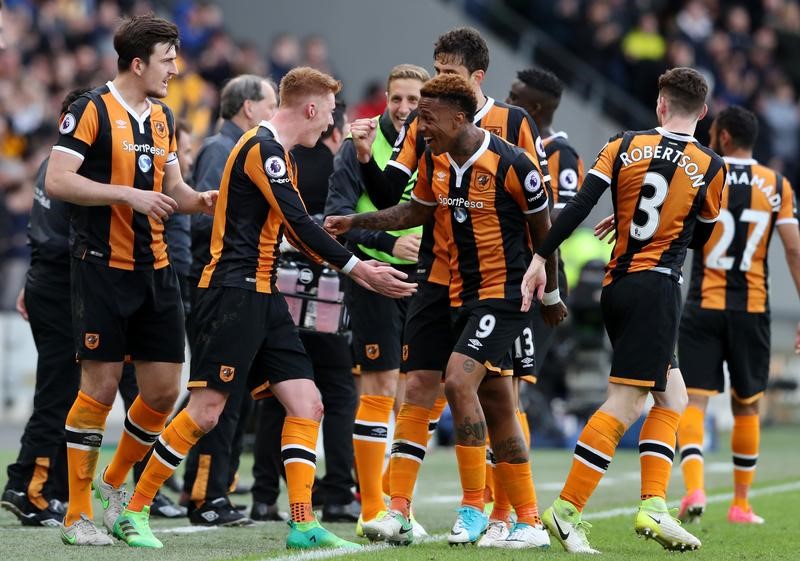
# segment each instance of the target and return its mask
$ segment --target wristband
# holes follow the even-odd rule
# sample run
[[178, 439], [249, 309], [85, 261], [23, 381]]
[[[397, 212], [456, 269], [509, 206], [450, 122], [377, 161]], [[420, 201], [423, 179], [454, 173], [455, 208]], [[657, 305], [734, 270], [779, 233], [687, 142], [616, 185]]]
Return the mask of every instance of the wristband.
[[559, 289], [557, 288], [550, 292], [546, 292], [544, 293], [541, 301], [544, 306], [549, 306], [554, 305], [560, 302], [560, 296]]

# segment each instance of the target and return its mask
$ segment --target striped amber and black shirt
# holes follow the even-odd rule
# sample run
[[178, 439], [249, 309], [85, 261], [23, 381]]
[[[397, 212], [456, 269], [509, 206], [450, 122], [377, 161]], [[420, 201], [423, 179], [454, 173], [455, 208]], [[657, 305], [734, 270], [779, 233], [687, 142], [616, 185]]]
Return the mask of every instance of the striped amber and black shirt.
[[521, 282], [530, 259], [530, 248], [525, 215], [547, 210], [548, 202], [546, 187], [536, 162], [526, 152], [485, 130], [485, 138], [477, 152], [460, 167], [447, 153], [435, 157], [428, 149], [421, 160], [417, 183], [411, 197], [423, 205], [436, 206], [436, 231], [442, 230], [441, 244], [446, 244], [450, 273], [450, 300], [453, 307], [493, 298], [521, 300]]
[[617, 239], [602, 284], [607, 285], [626, 274], [644, 271], [653, 271], [665, 274], [681, 282], [681, 270], [697, 221], [712, 223], [719, 218], [726, 171], [723, 159], [711, 150], [701, 145], [691, 136], [670, 132], [660, 127], [644, 131], [629, 131], [614, 137], [604, 146], [586, 177], [579, 193], [568, 202], [553, 225], [547, 238], [536, 252], [543, 257], [549, 256], [586, 217], [607, 187], [611, 189]]
[[796, 199], [789, 181], [779, 173], [751, 159], [726, 158], [727, 173], [727, 188], [723, 197], [720, 218], [703, 250], [694, 253], [690, 287], [687, 301], [706, 309], [739, 311], [762, 313], [769, 311], [769, 298], [767, 253], [775, 225], [798, 224]]
[[[112, 83], [107, 84], [84, 94], [72, 104], [62, 118], [59, 126], [60, 137], [53, 149], [74, 155], [82, 160], [77, 174], [99, 183], [162, 192], [166, 165], [178, 165], [174, 119], [170, 109], [160, 101], [148, 100], [149, 107], [141, 116], [128, 106]], [[74, 257], [124, 270], [159, 269], [169, 264], [163, 224], [125, 205], [88, 206], [71, 205], [74, 234], [72, 253]]]
[[569, 144], [567, 135], [563, 132], [559, 132], [543, 140], [544, 151], [546, 156], [552, 191], [552, 197], [551, 201], [554, 209], [559, 210], [564, 207], [567, 201], [575, 196], [581, 185], [584, 175], [584, 165], [583, 161], [575, 149]]
[[318, 263], [326, 261], [347, 274], [359, 260], [315, 223], [308, 214], [296, 186], [298, 171], [290, 155], [281, 144], [276, 131], [269, 122], [263, 121], [260, 125], [246, 132], [238, 141], [227, 160], [221, 181], [215, 212], [210, 246], [211, 260], [202, 273], [198, 287], [239, 287], [265, 293], [275, 293], [277, 261], [280, 254], [279, 246], [284, 234], [295, 247]]
[[[550, 177], [547, 171], [547, 161], [543, 145], [536, 125], [525, 110], [516, 106], [506, 104], [487, 97], [486, 103], [475, 115], [474, 124], [519, 147], [536, 159], [537, 170], [544, 179], [545, 190], [550, 191]], [[424, 227], [419, 253], [418, 266], [418, 273], [429, 282], [446, 285], [450, 282], [450, 269], [446, 235], [441, 225], [446, 221], [436, 215], [433, 220]], [[407, 120], [395, 144], [392, 157], [387, 166], [402, 171], [405, 175], [406, 181], [416, 170], [425, 151], [426, 144], [422, 136], [418, 134], [418, 120], [415, 112]], [[437, 215], [444, 210], [440, 207], [436, 211]]]

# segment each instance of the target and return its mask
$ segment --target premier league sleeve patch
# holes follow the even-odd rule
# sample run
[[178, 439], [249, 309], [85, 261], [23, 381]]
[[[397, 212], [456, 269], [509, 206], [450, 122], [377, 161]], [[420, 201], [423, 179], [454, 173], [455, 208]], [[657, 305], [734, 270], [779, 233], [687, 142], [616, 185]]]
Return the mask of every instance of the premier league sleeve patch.
[[284, 160], [277, 156], [271, 156], [264, 162], [265, 170], [268, 176], [273, 179], [284, 177], [286, 174], [286, 164]]
[[63, 117], [59, 126], [59, 132], [66, 135], [74, 131], [77, 124], [77, 120], [73, 114], [68, 112]]
[[523, 183], [525, 190], [531, 193], [535, 193], [541, 190], [542, 186], [542, 182], [541, 178], [539, 174], [536, 170], [531, 170], [526, 176]]
[[541, 138], [537, 136], [535, 142], [535, 146], [537, 153], [538, 156], [542, 159], [546, 159], [546, 153], [545, 151], [543, 142]]
[[559, 175], [559, 184], [562, 188], [564, 190], [574, 191], [577, 188], [578, 180], [577, 172], [573, 169], [568, 168], [561, 171]]

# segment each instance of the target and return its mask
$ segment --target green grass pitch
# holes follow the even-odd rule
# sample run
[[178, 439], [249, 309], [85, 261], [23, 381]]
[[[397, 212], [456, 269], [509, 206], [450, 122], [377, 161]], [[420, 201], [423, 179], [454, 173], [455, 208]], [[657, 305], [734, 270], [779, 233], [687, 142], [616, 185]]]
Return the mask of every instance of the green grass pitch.
[[[480, 559], [484, 561], [526, 559], [534, 557], [568, 559], [567, 555], [555, 541], [548, 552], [479, 550], [473, 546], [448, 548], [444, 537], [453, 521], [459, 495], [459, 486], [452, 449], [439, 449], [430, 453], [422, 469], [415, 508], [418, 519], [432, 535], [432, 540], [405, 548], [373, 546], [356, 554], [342, 555], [324, 551], [292, 554], [285, 549], [286, 525], [278, 523], [266, 523], [247, 528], [199, 530], [190, 526], [187, 520], [171, 521], [155, 519], [152, 525], [165, 546], [163, 550], [145, 551], [129, 548], [120, 543], [104, 548], [73, 548], [61, 545], [57, 530], [46, 528], [22, 528], [10, 513], [0, 510], [0, 561], [140, 560], [167, 561], [219, 561], [275, 559], [362, 559], [372, 561], [408, 560], [421, 561]], [[768, 521], [761, 527], [732, 526], [725, 520], [731, 488], [730, 458], [727, 435], [723, 435], [719, 451], [706, 455], [707, 488], [711, 501], [702, 524], [690, 527], [704, 543], [700, 551], [684, 554], [687, 558], [718, 561], [773, 560], [800, 560], [800, 523], [793, 510], [800, 501], [800, 449], [797, 428], [764, 429], [753, 503], [757, 512]], [[633, 532], [633, 507], [637, 504], [639, 488], [638, 454], [629, 450], [619, 450], [606, 477], [586, 508], [585, 519], [594, 524], [590, 537], [592, 545], [602, 551], [605, 559], [622, 560], [657, 559], [677, 555], [663, 551], [656, 543], [638, 539]], [[571, 461], [571, 453], [564, 451], [533, 451], [533, 469], [541, 510], [549, 505], [560, 489]], [[682, 491], [679, 470], [676, 465], [670, 493], [673, 501], [679, 499]], [[343, 537], [354, 540], [352, 524], [330, 524], [330, 528]], [[5, 465], [14, 458], [14, 450], [0, 451], [0, 460]], [[248, 478], [252, 457], [245, 457], [241, 472], [244, 480]], [[95, 514], [99, 525], [99, 505], [95, 505]], [[111, 451], [104, 449], [104, 461]], [[0, 483], [5, 484], [4, 469]]]

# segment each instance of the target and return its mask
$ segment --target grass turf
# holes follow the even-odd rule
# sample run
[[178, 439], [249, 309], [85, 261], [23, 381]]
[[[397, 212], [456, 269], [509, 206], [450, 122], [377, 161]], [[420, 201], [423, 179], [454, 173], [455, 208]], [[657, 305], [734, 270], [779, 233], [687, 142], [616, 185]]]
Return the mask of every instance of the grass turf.
[[[0, 510], [0, 548], [4, 561], [134, 560], [183, 561], [197, 560], [224, 561], [296, 557], [300, 559], [318, 558], [429, 561], [480, 557], [482, 561], [521, 559], [532, 555], [567, 558], [557, 541], [547, 552], [521, 552], [448, 547], [443, 537], [452, 523], [459, 495], [459, 484], [452, 449], [440, 449], [429, 454], [422, 469], [415, 508], [418, 519], [437, 540], [404, 548], [373, 548], [355, 555], [333, 555], [329, 552], [293, 554], [284, 549], [287, 527], [280, 523], [266, 523], [247, 528], [216, 529], [196, 531], [185, 519], [174, 521], [154, 519], [152, 525], [165, 546], [163, 550], [136, 550], [117, 543], [112, 548], [74, 548], [61, 545], [57, 530], [45, 528], [22, 528], [10, 513]], [[700, 551], [687, 554], [697, 559], [732, 560], [798, 560], [797, 539], [800, 526], [792, 511], [800, 497], [800, 450], [797, 444], [796, 428], [764, 429], [756, 488], [766, 491], [752, 500], [756, 510], [768, 523], [760, 527], [732, 526], [725, 521], [728, 504], [726, 499], [711, 503], [701, 525], [690, 527], [705, 544]], [[632, 529], [633, 511], [638, 499], [638, 454], [629, 450], [619, 450], [603, 482], [589, 503], [585, 518], [595, 524], [590, 537], [592, 545], [604, 552], [606, 558], [624, 560], [670, 556], [654, 542], [637, 539]], [[535, 451], [533, 465], [540, 505], [545, 508], [558, 493], [571, 461], [571, 453], [564, 451]], [[712, 496], [730, 492], [731, 482], [729, 448], [724, 437], [719, 450], [706, 456], [708, 494]], [[353, 524], [329, 524], [329, 528], [343, 537], [353, 540]], [[679, 498], [682, 488], [679, 471], [676, 466], [670, 492], [672, 499]], [[243, 459], [241, 474], [249, 475], [252, 459], [249, 455]], [[786, 482], [794, 489], [773, 494], [769, 489]], [[1, 451], [0, 460], [4, 465], [13, 459], [14, 451]], [[620, 507], [631, 508], [630, 513], [613, 516], [613, 510]], [[110, 457], [111, 449], [105, 450], [101, 463]], [[99, 522], [99, 505], [95, 505], [95, 515]], [[5, 484], [4, 469], [0, 483]]]

